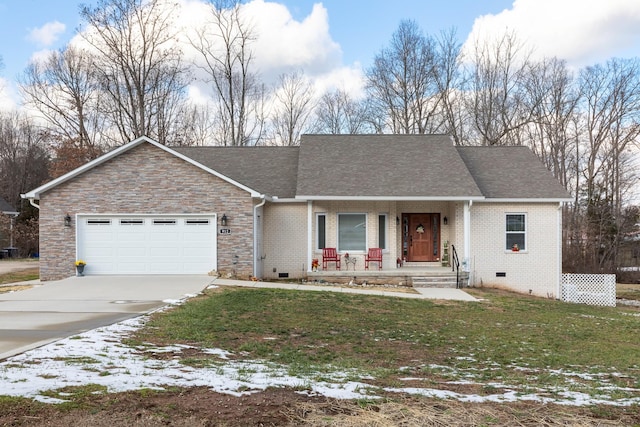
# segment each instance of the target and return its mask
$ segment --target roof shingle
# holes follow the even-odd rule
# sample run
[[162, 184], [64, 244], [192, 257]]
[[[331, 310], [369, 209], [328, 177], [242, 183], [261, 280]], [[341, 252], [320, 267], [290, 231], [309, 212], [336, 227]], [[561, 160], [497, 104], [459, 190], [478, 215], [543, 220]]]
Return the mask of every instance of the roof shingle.
[[527, 147], [456, 147], [447, 135], [303, 135], [300, 147], [175, 147], [174, 150], [215, 171], [247, 187], [266, 195], [282, 198], [321, 199], [436, 199], [442, 200], [463, 199], [524, 199], [567, 200], [571, 196]]
[[482, 194], [455, 148], [450, 137], [443, 135], [304, 135], [300, 148], [297, 190], [298, 197], [345, 198], [428, 198], [441, 199], [481, 197]]

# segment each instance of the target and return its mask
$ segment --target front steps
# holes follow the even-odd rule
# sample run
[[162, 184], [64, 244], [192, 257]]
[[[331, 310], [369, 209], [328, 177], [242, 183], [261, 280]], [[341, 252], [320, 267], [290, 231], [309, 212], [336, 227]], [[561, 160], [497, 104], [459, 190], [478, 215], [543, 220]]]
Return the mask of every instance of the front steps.
[[[411, 277], [411, 284], [413, 287], [428, 288], [457, 288], [456, 277], [456, 272], [449, 272], [447, 273], [435, 273], [424, 275]], [[459, 277], [461, 287], [465, 287], [467, 282], [467, 277], [466, 273], [460, 272]]]

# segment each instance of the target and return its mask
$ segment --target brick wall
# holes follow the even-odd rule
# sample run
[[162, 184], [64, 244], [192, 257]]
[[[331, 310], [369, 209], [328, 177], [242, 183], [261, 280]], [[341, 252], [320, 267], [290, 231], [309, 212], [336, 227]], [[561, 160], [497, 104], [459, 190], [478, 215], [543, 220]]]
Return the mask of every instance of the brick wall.
[[[558, 252], [558, 203], [522, 204], [482, 203], [475, 202], [471, 208], [471, 264], [472, 284], [506, 288], [523, 293], [529, 293], [540, 296], [557, 298], [559, 277], [561, 268]], [[506, 213], [526, 213], [526, 250], [517, 252], [506, 250], [505, 223]], [[505, 277], [496, 277], [497, 272], [505, 273]]]
[[217, 235], [218, 270], [223, 274], [234, 271], [239, 276], [250, 277], [253, 273], [253, 201], [247, 192], [184, 161], [150, 144], [142, 144], [43, 194], [40, 201], [40, 274], [42, 280], [55, 280], [73, 275], [76, 256], [75, 220], [71, 227], [64, 227], [64, 217], [67, 213], [72, 217], [79, 213], [126, 214], [188, 214], [209, 213], [226, 214], [229, 219], [228, 227], [233, 231], [230, 235]]
[[263, 267], [263, 277], [271, 279], [279, 278], [279, 273], [288, 273], [289, 278], [298, 278], [306, 276], [307, 266], [307, 203], [268, 203], [264, 210], [264, 226]]

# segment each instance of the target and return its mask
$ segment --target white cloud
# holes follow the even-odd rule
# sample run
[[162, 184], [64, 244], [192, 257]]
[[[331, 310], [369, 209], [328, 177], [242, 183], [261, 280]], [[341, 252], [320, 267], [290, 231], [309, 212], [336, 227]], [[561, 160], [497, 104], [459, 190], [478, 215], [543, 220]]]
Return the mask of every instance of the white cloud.
[[[319, 90], [338, 87], [345, 88], [358, 94], [362, 87], [362, 72], [358, 63], [348, 66], [342, 66], [342, 51], [339, 44], [334, 41], [329, 32], [329, 19], [327, 9], [320, 3], [314, 5], [310, 14], [301, 20], [294, 19], [285, 5], [262, 0], [254, 0], [245, 4], [242, 12], [247, 23], [252, 26], [256, 38], [251, 46], [254, 56], [253, 71], [258, 73], [262, 81], [269, 86], [275, 84], [281, 74], [300, 70], [315, 82], [315, 87]], [[181, 46], [186, 60], [198, 63], [203, 60], [189, 43], [189, 37], [194, 41], [197, 37], [195, 29], [208, 22], [208, 4], [201, 0], [181, 0], [180, 5], [180, 13], [175, 15], [177, 24], [181, 29]], [[190, 87], [190, 95], [196, 103], [203, 103], [207, 90], [201, 82]], [[195, 70], [196, 77], [202, 80], [207, 78], [202, 70]]]
[[37, 28], [31, 30], [28, 36], [29, 40], [39, 45], [45, 46], [49, 46], [56, 42], [61, 34], [65, 32], [66, 28], [65, 24], [57, 21], [53, 21], [45, 24], [41, 27]]
[[567, 60], [569, 64], [578, 67], [605, 61], [613, 56], [639, 56], [640, 28], [640, 0], [515, 0], [511, 9], [507, 9], [496, 15], [485, 15], [477, 18], [465, 44], [468, 49], [473, 40], [500, 35], [506, 30], [515, 32], [520, 41], [524, 42], [534, 50], [535, 57], [552, 56]]
[[[329, 30], [329, 18], [327, 9], [320, 3], [315, 4], [309, 14], [301, 20], [294, 19], [285, 5], [263, 0], [253, 0], [243, 5], [244, 18], [253, 27], [256, 38], [251, 46], [254, 55], [253, 70], [266, 85], [270, 86], [276, 83], [280, 74], [301, 70], [313, 81], [318, 95], [325, 90], [341, 88], [357, 96], [362, 93], [363, 76], [360, 64], [342, 65], [342, 47], [332, 39]], [[182, 50], [186, 62], [202, 63], [202, 58], [188, 40], [197, 40], [197, 30], [210, 21], [209, 8], [212, 4], [204, 0], [178, 0], [177, 5], [171, 4], [171, 13], [177, 33], [176, 41]], [[209, 78], [202, 69], [194, 69], [194, 76], [198, 80], [190, 85], [188, 89], [190, 99], [197, 105], [206, 104], [210, 89], [205, 81]], [[70, 44], [87, 47], [81, 36], [77, 35], [72, 38]], [[44, 50], [33, 54], [32, 60], [44, 58], [48, 52]]]
[[310, 14], [301, 21], [296, 21], [284, 5], [260, 0], [254, 0], [246, 5], [246, 11], [249, 18], [252, 22], [258, 35], [255, 45], [256, 61], [259, 67], [267, 73], [273, 69], [284, 70], [303, 69], [307, 75], [314, 75], [326, 73], [340, 65], [342, 53], [339, 45], [333, 41], [329, 33], [328, 13], [322, 4], [315, 4]]
[[9, 81], [5, 79], [0, 77], [0, 111], [8, 111], [12, 110], [16, 108], [16, 104], [14, 100], [16, 97], [14, 93], [12, 93], [11, 86]]
[[33, 63], [35, 62], [40, 63], [46, 61], [53, 51], [48, 49], [45, 49], [33, 52], [30, 58], [30, 62]]

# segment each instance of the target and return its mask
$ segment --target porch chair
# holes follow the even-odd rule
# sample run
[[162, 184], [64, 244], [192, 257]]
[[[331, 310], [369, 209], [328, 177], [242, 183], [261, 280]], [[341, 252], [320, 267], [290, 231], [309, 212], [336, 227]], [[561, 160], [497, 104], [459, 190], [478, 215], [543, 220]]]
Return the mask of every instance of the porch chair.
[[369, 262], [377, 262], [380, 270], [382, 269], [382, 249], [380, 248], [369, 248], [367, 253], [365, 257], [365, 269], [369, 270]]
[[338, 270], [340, 270], [341, 262], [340, 256], [338, 254], [336, 248], [323, 248], [323, 256], [322, 261], [323, 265], [322, 267], [325, 271], [329, 262], [335, 262], [336, 268]]

